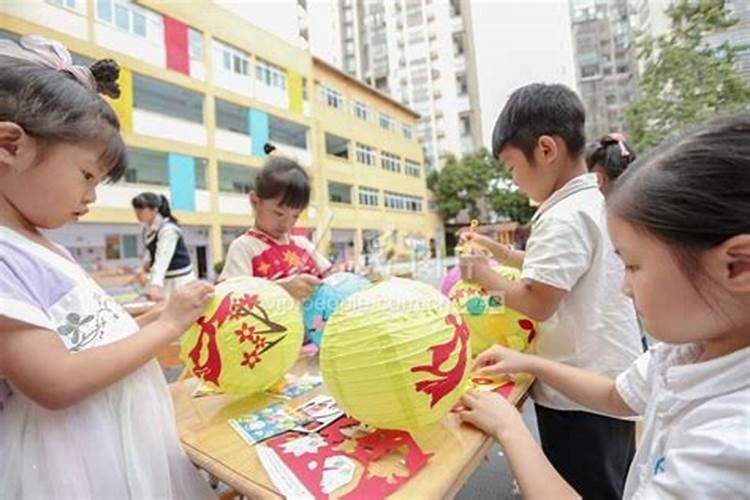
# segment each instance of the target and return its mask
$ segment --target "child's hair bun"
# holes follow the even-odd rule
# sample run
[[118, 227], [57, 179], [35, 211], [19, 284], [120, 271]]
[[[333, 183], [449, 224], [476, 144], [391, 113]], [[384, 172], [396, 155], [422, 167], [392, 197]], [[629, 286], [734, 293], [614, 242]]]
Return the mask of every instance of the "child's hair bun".
[[120, 68], [117, 62], [112, 59], [103, 59], [94, 63], [90, 68], [90, 70], [96, 81], [97, 88], [97, 92], [113, 98], [118, 98], [121, 92], [117, 81], [119, 77]]

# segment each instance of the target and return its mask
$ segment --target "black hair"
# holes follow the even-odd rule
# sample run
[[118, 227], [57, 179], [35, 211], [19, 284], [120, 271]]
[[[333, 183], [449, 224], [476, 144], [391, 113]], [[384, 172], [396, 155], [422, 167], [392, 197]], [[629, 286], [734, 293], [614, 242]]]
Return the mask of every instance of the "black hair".
[[688, 276], [696, 274], [700, 254], [739, 234], [750, 234], [750, 112], [711, 121], [690, 132], [667, 141], [636, 161], [619, 179], [608, 200], [610, 212], [661, 240], [670, 247]]
[[134, 209], [142, 209], [147, 208], [157, 210], [160, 215], [176, 224], [178, 223], [177, 218], [172, 215], [170, 205], [168, 199], [163, 195], [159, 195], [152, 192], [143, 192], [132, 199], [132, 205]]
[[519, 88], [512, 93], [496, 121], [492, 136], [492, 154], [496, 159], [506, 146], [511, 145], [521, 150], [527, 158], [532, 161], [538, 138], [543, 135], [558, 136], [565, 142], [570, 157], [578, 158], [583, 151], [585, 144], [585, 112], [583, 104], [574, 91], [561, 84], [534, 83]]
[[613, 134], [604, 136], [596, 143], [590, 146], [586, 156], [586, 160], [587, 168], [592, 172], [598, 165], [602, 168], [607, 178], [613, 182], [618, 179], [625, 170], [636, 158], [635, 152], [622, 138]]
[[263, 150], [266, 155], [270, 154], [277, 149], [274, 145], [268, 142], [266, 142], [263, 147]]
[[[55, 70], [30, 62], [7, 56], [0, 56], [0, 121], [8, 121], [16, 123], [30, 136], [44, 143], [66, 142], [75, 143], [90, 141], [105, 145], [105, 149], [99, 160], [108, 173], [106, 178], [111, 182], [119, 180], [127, 169], [126, 148], [120, 133], [119, 121], [112, 107], [96, 93], [83, 86], [68, 72]], [[117, 63], [110, 59], [97, 62], [91, 68], [99, 91], [111, 96], [120, 95], [116, 81], [120, 71]]]
[[311, 190], [309, 177], [305, 169], [292, 159], [279, 156], [273, 156], [268, 159], [256, 178], [253, 190], [260, 199], [269, 199], [281, 196], [281, 204], [296, 209], [304, 209], [309, 205]]

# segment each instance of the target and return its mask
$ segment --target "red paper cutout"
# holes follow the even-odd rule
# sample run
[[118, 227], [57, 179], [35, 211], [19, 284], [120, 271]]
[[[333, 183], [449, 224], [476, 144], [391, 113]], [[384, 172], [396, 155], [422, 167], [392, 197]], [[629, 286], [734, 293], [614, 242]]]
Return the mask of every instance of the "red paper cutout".
[[534, 327], [534, 323], [527, 319], [522, 319], [517, 321], [520, 328], [529, 332], [528, 337], [528, 343], [530, 344], [536, 335], [536, 331]]
[[[222, 370], [222, 362], [216, 338], [217, 332], [227, 320], [233, 320], [243, 317], [253, 318], [267, 328], [259, 330], [254, 326], [243, 322], [239, 329], [233, 331], [236, 337], [235, 341], [239, 344], [247, 343], [248, 351], [243, 351], [241, 365], [252, 369], [263, 360], [260, 356], [284, 339], [286, 334], [270, 342], [265, 334], [281, 334], [287, 331], [286, 327], [272, 321], [267, 312], [262, 306], [258, 295], [243, 294], [241, 298], [233, 299], [232, 293], [228, 293], [222, 300], [211, 318], [207, 320], [205, 316], [201, 316], [196, 322], [200, 329], [200, 334], [189, 354], [194, 366], [192, 371], [198, 378], [220, 385], [218, 380]], [[200, 363], [204, 347], [207, 351], [205, 363]]]
[[[290, 453], [285, 453], [282, 445], [288, 441], [304, 435], [296, 433], [290, 433], [268, 441], [266, 446], [270, 446], [317, 500], [329, 497], [321, 492], [324, 462], [331, 456], [342, 455], [354, 460], [364, 469], [357, 485], [343, 499], [362, 499], [383, 498], [393, 493], [425, 466], [431, 454], [423, 453], [407, 432], [376, 430], [364, 433], [356, 433], [350, 438], [343, 433], [347, 428], [351, 431], [360, 425], [358, 421], [349, 417], [344, 417], [319, 433], [328, 443], [316, 453], [310, 453], [297, 457]], [[316, 467], [308, 467], [313, 460], [317, 463]]]
[[[467, 361], [467, 349], [469, 334], [466, 324], [454, 315], [450, 314], [446, 317], [445, 321], [454, 327], [454, 335], [448, 342], [431, 347], [432, 355], [432, 364], [417, 366], [411, 369], [412, 372], [426, 372], [441, 378], [420, 381], [415, 384], [416, 391], [431, 394], [431, 408], [459, 385], [463, 377]], [[442, 371], [440, 367], [449, 360], [459, 342], [461, 343], [457, 363], [450, 371]]]

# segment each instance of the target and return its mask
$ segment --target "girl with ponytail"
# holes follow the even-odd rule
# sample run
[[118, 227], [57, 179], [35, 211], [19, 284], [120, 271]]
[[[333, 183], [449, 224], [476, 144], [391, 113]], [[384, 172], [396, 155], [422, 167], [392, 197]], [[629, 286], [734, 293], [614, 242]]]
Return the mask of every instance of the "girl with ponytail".
[[143, 273], [150, 272], [146, 294], [152, 300], [159, 301], [169, 296], [174, 289], [195, 279], [190, 256], [177, 220], [172, 214], [168, 200], [164, 195], [160, 195], [150, 192], [144, 192], [133, 198], [132, 205], [138, 220], [144, 227], [143, 235], [146, 252], [144, 260]]

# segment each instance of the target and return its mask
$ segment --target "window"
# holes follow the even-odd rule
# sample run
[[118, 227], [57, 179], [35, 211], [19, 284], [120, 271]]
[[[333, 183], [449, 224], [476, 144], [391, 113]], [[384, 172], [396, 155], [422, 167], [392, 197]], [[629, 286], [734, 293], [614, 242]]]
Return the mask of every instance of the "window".
[[297, 123], [271, 115], [269, 115], [269, 138], [272, 143], [278, 143], [302, 149], [307, 149], [307, 127]]
[[614, 95], [607, 95], [606, 98], [606, 104], [610, 105], [616, 103], [616, 96]]
[[403, 123], [401, 126], [402, 135], [407, 139], [412, 139], [413, 137], [413, 127], [410, 125]]
[[328, 185], [329, 197], [329, 201], [339, 203], [351, 204], [351, 187], [350, 185], [333, 182], [329, 182]]
[[354, 103], [354, 114], [359, 118], [366, 121], [369, 120], [370, 114], [368, 107], [363, 103], [358, 101]]
[[117, 27], [126, 31], [130, 31], [130, 12], [128, 8], [120, 4], [115, 4], [115, 24]]
[[366, 187], [358, 187], [359, 202], [360, 206], [366, 206], [379, 207], [379, 190]]
[[393, 120], [389, 115], [384, 113], [380, 113], [379, 121], [380, 125], [380, 127], [385, 129], [388, 130], [392, 130], [393, 126]]
[[405, 174], [415, 177], [421, 177], [421, 167], [419, 163], [412, 160], [407, 159], [405, 162]]
[[202, 33], [194, 29], [190, 28], [188, 32], [188, 41], [189, 59], [196, 61], [202, 61], [203, 55], [203, 37]]
[[168, 153], [138, 148], [129, 148], [127, 153], [128, 161], [128, 166], [124, 176], [124, 182], [135, 184], [144, 184], [165, 186], [169, 185], [168, 171]]
[[249, 68], [250, 64], [249, 59], [249, 55], [243, 51], [217, 41], [217, 46], [218, 58], [221, 62], [221, 67], [224, 71], [236, 74], [242, 76], [247, 76], [249, 73]]
[[459, 57], [463, 55], [465, 51], [464, 46], [463, 32], [457, 32], [452, 34], [454, 56]]
[[280, 67], [261, 59], [256, 59], [256, 80], [265, 84], [268, 86], [277, 88], [282, 90], [286, 90], [287, 81], [286, 70]]
[[195, 170], [195, 188], [203, 190], [207, 189], [207, 179], [206, 175], [207, 171], [208, 160], [204, 158], [194, 158]]
[[112, 0], [97, 0], [96, 7], [97, 14], [97, 18], [104, 22], [111, 23], [112, 21]]
[[[112, 24], [116, 27], [142, 38], [148, 37], [148, 20], [149, 12], [146, 10], [125, 0], [97, 0], [96, 5], [97, 18], [105, 23]], [[74, 8], [77, 0], [58, 0], [51, 3]]]
[[349, 143], [347, 139], [331, 134], [327, 133], [325, 134], [326, 152], [329, 155], [335, 156], [344, 159], [349, 159], [348, 151]]
[[219, 192], [246, 194], [251, 190], [258, 174], [258, 169], [252, 167], [226, 162], [218, 161], [219, 179]]
[[203, 124], [203, 95], [193, 91], [155, 79], [134, 73], [133, 77], [134, 99], [134, 107], [196, 123]]
[[248, 108], [217, 98], [215, 101], [216, 125], [219, 128], [247, 135], [249, 135], [248, 124]]
[[320, 84], [320, 94], [321, 100], [329, 106], [338, 109], [342, 109], [344, 106], [344, 99], [341, 93], [335, 90]]
[[116, 235], [105, 235], [105, 256], [107, 260], [131, 259], [138, 258], [138, 237], [135, 235]]
[[390, 208], [398, 210], [404, 210], [414, 212], [422, 212], [423, 201], [422, 198], [396, 193], [395, 192], [385, 191], [384, 194], [384, 203], [386, 208]]
[[381, 164], [383, 169], [394, 172], [401, 172], [401, 166], [400, 157], [396, 155], [386, 152], [381, 152]]
[[46, 0], [47, 2], [48, 3], [59, 7], [63, 7], [71, 9], [77, 9], [76, 0]]
[[376, 165], [376, 154], [374, 148], [363, 144], [357, 143], [356, 148], [356, 157], [358, 162], [363, 164], [372, 166]]
[[459, 96], [463, 96], [468, 94], [468, 83], [466, 73], [456, 73], [456, 82], [457, 92]]
[[459, 128], [460, 136], [463, 137], [471, 135], [471, 120], [470, 115], [466, 114], [460, 114], [459, 117]]
[[308, 83], [307, 78], [303, 77], [302, 80], [302, 86], [303, 100], [305, 101], [309, 101], [309, 96]]

